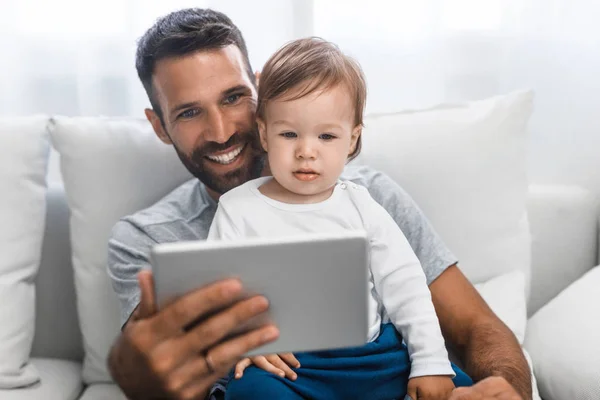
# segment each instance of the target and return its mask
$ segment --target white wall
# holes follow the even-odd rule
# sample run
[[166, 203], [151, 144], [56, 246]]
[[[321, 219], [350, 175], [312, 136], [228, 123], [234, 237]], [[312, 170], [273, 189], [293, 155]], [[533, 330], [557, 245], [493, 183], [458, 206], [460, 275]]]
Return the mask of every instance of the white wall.
[[[17, 26], [28, 14], [18, 13], [17, 2], [6, 8], [3, 2], [0, 14], [0, 49], [8, 61], [0, 76], [0, 114], [58, 113], [70, 115], [141, 115], [147, 101], [133, 69], [134, 41], [155, 17], [180, 6], [206, 5], [225, 11], [239, 26], [246, 37], [253, 66], [258, 69], [278, 46], [296, 37], [315, 34], [335, 42], [360, 61], [367, 76], [369, 87], [367, 111], [378, 112], [430, 106], [437, 103], [479, 99], [523, 88], [532, 88], [536, 91], [535, 109], [530, 126], [531, 131], [529, 172], [532, 182], [576, 184], [589, 188], [600, 196], [600, 53], [600, 3], [596, 0], [472, 0], [399, 0], [392, 2], [381, 0], [263, 0], [256, 2], [237, 0], [178, 0], [169, 5], [145, 7], [143, 15], [138, 12], [142, 0], [109, 0], [104, 7], [119, 7], [120, 13], [130, 13], [135, 19], [116, 19], [102, 32], [106, 24], [95, 23], [82, 43], [73, 40], [64, 27], [57, 28], [54, 24], [36, 25], [38, 30], [51, 29], [47, 32], [31, 32]], [[52, 157], [49, 176], [52, 181], [59, 178], [57, 160]], [[77, 0], [56, 0], [61, 4], [76, 4]], [[26, 0], [29, 4], [46, 0]]]
[[429, 106], [437, 103], [479, 99], [524, 88], [532, 88], [536, 91], [535, 110], [530, 125], [531, 130], [529, 172], [531, 182], [575, 184], [582, 185], [600, 195], [600, 22], [600, 3], [596, 0], [425, 0], [421, 1], [399, 0], [393, 3], [380, 0], [361, 1], [349, 0], [345, 9], [336, 13], [337, 0], [319, 0], [315, 5], [315, 32], [337, 43], [361, 62], [369, 82], [369, 111], [382, 111]]

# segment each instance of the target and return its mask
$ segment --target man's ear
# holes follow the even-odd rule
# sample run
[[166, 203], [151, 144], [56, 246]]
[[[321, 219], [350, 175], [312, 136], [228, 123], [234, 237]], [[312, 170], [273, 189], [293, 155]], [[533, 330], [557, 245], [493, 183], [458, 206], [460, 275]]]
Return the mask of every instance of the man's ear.
[[260, 139], [261, 144], [264, 150], [264, 151], [268, 152], [268, 147], [266, 137], [266, 126], [263, 120], [257, 118], [257, 122]]
[[351, 141], [349, 155], [350, 155], [355, 152], [358, 140], [360, 137], [362, 133], [362, 127], [361, 125], [357, 125], [353, 130], [351, 136]]
[[151, 124], [155, 133], [162, 142], [169, 145], [173, 144], [170, 138], [164, 129], [161, 121], [158, 115], [151, 109], [146, 108], [145, 113], [146, 117]]

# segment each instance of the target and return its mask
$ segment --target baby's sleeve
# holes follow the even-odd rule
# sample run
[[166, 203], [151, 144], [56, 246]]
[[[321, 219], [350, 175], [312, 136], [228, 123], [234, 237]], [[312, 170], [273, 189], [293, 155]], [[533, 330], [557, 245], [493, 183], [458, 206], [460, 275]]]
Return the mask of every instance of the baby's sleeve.
[[361, 201], [361, 211], [370, 242], [371, 260], [370, 265], [376, 291], [391, 321], [402, 336], [407, 346], [411, 362], [410, 378], [421, 376], [438, 375], [454, 376], [448, 356], [441, 330], [423, 270], [407, 239], [390, 215], [370, 197], [365, 188], [364, 195], [369, 197]]

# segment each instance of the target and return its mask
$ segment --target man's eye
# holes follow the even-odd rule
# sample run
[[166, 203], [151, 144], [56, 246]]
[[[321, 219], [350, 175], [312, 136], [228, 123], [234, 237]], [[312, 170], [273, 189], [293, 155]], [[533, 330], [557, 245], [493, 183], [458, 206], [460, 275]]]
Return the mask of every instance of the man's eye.
[[320, 139], [328, 141], [336, 138], [335, 137], [335, 136], [331, 134], [327, 133], [324, 133], [319, 136]]
[[284, 132], [279, 135], [286, 138], [293, 138], [297, 137], [297, 134], [294, 132]]
[[194, 117], [199, 114], [199, 110], [195, 109], [190, 109], [183, 112], [179, 115], [179, 117], [185, 119], [189, 119]]
[[241, 97], [241, 94], [232, 94], [225, 99], [225, 103], [228, 104], [233, 104], [238, 101]]

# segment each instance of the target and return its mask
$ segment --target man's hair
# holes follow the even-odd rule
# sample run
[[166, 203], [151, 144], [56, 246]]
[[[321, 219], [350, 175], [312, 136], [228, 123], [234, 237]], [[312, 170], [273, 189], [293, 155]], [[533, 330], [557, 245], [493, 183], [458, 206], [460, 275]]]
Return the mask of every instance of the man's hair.
[[153, 26], [139, 39], [136, 55], [136, 67], [138, 75], [145, 89], [151, 104], [155, 112], [164, 123], [160, 106], [153, 91], [152, 78], [158, 61], [168, 58], [176, 58], [191, 54], [199, 51], [219, 49], [233, 44], [238, 47], [244, 58], [248, 75], [252, 83], [255, 84], [255, 77], [252, 71], [245, 42], [240, 31], [225, 14], [210, 9], [190, 8], [173, 12], [157, 20]]
[[[277, 51], [266, 63], [261, 74], [258, 92], [257, 117], [264, 120], [267, 102], [285, 96], [286, 100], [296, 100], [317, 91], [330, 89], [340, 84], [345, 86], [352, 97], [354, 108], [354, 126], [363, 126], [363, 116], [366, 99], [366, 81], [359, 64], [353, 59], [344, 54], [336, 45], [320, 38], [311, 37], [290, 42]], [[349, 156], [349, 160], [354, 159], [361, 151], [361, 137], [359, 136], [355, 149]], [[287, 97], [290, 91], [301, 85], [306, 85], [301, 91], [293, 96]]]

